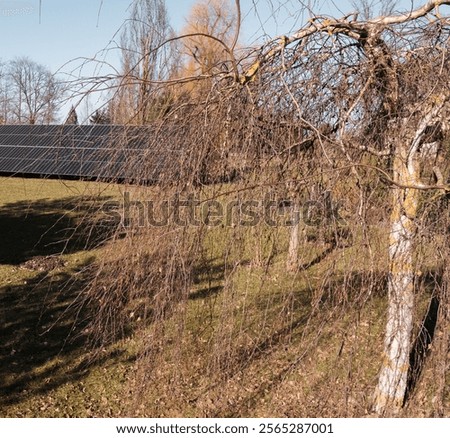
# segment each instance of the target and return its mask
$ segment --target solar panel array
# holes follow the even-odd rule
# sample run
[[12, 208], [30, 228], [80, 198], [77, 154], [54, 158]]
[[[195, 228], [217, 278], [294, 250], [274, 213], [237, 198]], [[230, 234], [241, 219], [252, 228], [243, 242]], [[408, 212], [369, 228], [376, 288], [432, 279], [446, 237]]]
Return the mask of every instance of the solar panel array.
[[156, 180], [166, 158], [159, 154], [151, 153], [148, 146], [148, 139], [151, 134], [150, 128], [109, 125], [0, 125], [0, 173], [4, 174], [37, 175], [45, 177], [56, 176], [60, 177], [109, 179], [116, 180], [141, 179]]

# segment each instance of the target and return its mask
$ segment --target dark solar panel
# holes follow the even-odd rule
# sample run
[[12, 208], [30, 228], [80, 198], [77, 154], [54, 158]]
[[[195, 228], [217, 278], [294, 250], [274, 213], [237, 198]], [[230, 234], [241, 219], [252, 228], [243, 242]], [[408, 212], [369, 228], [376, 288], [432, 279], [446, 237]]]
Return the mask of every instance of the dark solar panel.
[[124, 179], [140, 177], [155, 180], [162, 166], [161, 157], [156, 151], [149, 153], [149, 139], [151, 139], [151, 128], [104, 125], [0, 125], [0, 172], [4, 174], [22, 174], [67, 177]]

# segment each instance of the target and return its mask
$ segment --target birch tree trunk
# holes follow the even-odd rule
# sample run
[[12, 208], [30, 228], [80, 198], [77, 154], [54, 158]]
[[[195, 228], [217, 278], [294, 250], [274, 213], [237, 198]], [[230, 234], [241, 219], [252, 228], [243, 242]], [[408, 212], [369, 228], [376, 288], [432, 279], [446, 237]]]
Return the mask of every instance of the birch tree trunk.
[[448, 97], [435, 96], [432, 107], [423, 109], [423, 118], [419, 124], [409, 145], [405, 142], [397, 146], [393, 154], [393, 180], [395, 187], [393, 194], [393, 206], [389, 242], [388, 304], [388, 315], [384, 343], [383, 362], [375, 394], [374, 411], [381, 415], [398, 412], [403, 404], [406, 390], [413, 321], [414, 299], [414, 268], [413, 263], [415, 238], [417, 234], [416, 221], [419, 199], [419, 188], [424, 187], [420, 180], [420, 167], [422, 158], [420, 149], [427, 149], [424, 141], [427, 129], [441, 119], [441, 112]]
[[298, 268], [298, 261], [299, 239], [299, 228], [300, 224], [299, 222], [300, 216], [299, 214], [297, 202], [293, 202], [291, 209], [291, 219], [290, 234], [288, 252], [287, 262], [286, 266], [287, 270], [293, 272]]
[[[409, 362], [414, 303], [413, 245], [416, 233], [416, 227], [414, 221], [417, 212], [418, 190], [396, 188], [393, 197], [394, 206], [391, 219], [389, 250], [388, 299], [388, 315], [384, 343], [383, 362], [375, 397], [374, 410], [379, 414], [384, 414], [390, 411], [397, 412], [402, 406], [405, 395]], [[400, 181], [404, 177], [407, 172], [403, 170], [400, 175]]]
[[420, 127], [413, 140], [410, 147], [399, 146], [395, 152], [393, 166], [393, 176], [396, 187], [393, 191], [393, 208], [391, 216], [389, 243], [388, 302], [388, 314], [384, 342], [383, 361], [375, 396], [374, 410], [380, 415], [399, 412], [403, 404], [406, 390], [413, 321], [414, 299], [414, 270], [413, 263], [415, 239], [417, 232], [415, 221], [417, 214], [419, 198], [419, 190], [411, 187], [415, 187], [419, 184], [420, 174], [416, 157], [417, 149], [426, 125]]

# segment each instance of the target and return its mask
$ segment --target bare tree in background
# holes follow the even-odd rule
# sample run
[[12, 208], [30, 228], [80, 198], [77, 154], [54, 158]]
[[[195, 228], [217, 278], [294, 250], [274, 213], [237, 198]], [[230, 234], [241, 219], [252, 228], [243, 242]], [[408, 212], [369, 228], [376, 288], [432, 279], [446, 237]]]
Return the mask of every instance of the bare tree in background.
[[19, 58], [10, 62], [8, 66], [8, 81], [10, 85], [12, 98], [11, 107], [16, 123], [23, 123], [32, 124], [41, 123], [50, 123], [55, 121], [57, 112], [63, 97], [63, 89], [51, 72], [41, 65], [27, 58]]
[[187, 19], [187, 23], [182, 33], [188, 37], [182, 39], [187, 57], [186, 63], [183, 74], [188, 76], [201, 75], [211, 75], [231, 69], [228, 63], [232, 62], [230, 56], [236, 45], [239, 31], [239, 23], [235, 6], [232, 1], [206, 0], [201, 0], [194, 4]]
[[123, 75], [119, 80], [119, 85], [112, 106], [114, 120], [119, 123], [129, 122], [139, 124], [145, 124], [157, 117], [160, 112], [164, 112], [169, 104], [170, 96], [166, 93], [161, 93], [155, 83], [166, 80], [173, 74], [177, 60], [175, 43], [165, 43], [175, 35], [170, 25], [165, 3], [161, 0], [134, 0], [131, 6], [130, 17], [126, 23], [121, 38], [122, 64]]
[[7, 66], [4, 62], [0, 62], [0, 124], [6, 124], [10, 122], [11, 114], [11, 97], [9, 87], [7, 70]]

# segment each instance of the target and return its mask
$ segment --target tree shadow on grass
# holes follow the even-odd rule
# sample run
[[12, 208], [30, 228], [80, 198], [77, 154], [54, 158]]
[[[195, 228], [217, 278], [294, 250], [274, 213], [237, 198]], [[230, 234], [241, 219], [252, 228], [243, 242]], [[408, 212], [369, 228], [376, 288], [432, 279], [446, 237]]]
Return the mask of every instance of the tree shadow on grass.
[[124, 352], [112, 348], [94, 361], [89, 361], [89, 334], [86, 329], [90, 318], [90, 309], [83, 305], [82, 291], [90, 277], [89, 264], [93, 260], [87, 260], [72, 271], [50, 274], [40, 273], [24, 284], [0, 287], [0, 413], [3, 406], [15, 404], [39, 394], [43, 394], [66, 383], [73, 383], [85, 377], [92, 367], [98, 367], [116, 357], [124, 361]]
[[115, 231], [114, 223], [106, 220], [106, 216], [101, 217], [101, 207], [108, 197], [89, 198], [80, 196], [61, 199], [51, 200], [25, 201], [7, 204], [0, 208], [0, 263], [18, 265], [34, 257], [76, 252], [82, 250], [94, 248], [107, 239]]
[[189, 297], [192, 300], [199, 300], [217, 297], [223, 290], [223, 284], [226, 266], [217, 259], [212, 259], [210, 260], [203, 260], [199, 265], [194, 268], [193, 275], [193, 282], [196, 287]]
[[[51, 267], [37, 270], [25, 276], [20, 275], [10, 284], [0, 284], [0, 408], [19, 403], [36, 395], [43, 394], [66, 383], [77, 381], [87, 374], [91, 367], [110, 360], [115, 355], [122, 355], [119, 351], [110, 350], [94, 362], [85, 362], [88, 355], [88, 335], [86, 328], [91, 316], [89, 308], [83, 304], [83, 291], [91, 278], [93, 257], [83, 255], [75, 266], [58, 266], [57, 270]], [[42, 200], [34, 202], [20, 202], [3, 206], [0, 211], [0, 263], [18, 265], [34, 258], [57, 254], [68, 254], [96, 247], [105, 242], [115, 231], [115, 224], [105, 222], [98, 217], [100, 204], [104, 199], [87, 199], [80, 196], [59, 200]], [[12, 276], [17, 267], [10, 267]]]
[[83, 286], [81, 278], [74, 281], [70, 279], [70, 273], [64, 273], [56, 278], [45, 274], [37, 274], [33, 279], [22, 285], [4, 286], [0, 289], [1, 328], [0, 335], [0, 393], [4, 404], [18, 402], [32, 392], [38, 392], [49, 386], [54, 386], [56, 381], [67, 381], [80, 376], [67, 374], [59, 375], [56, 363], [47, 369], [47, 365], [56, 358], [61, 359], [61, 363], [66, 363], [66, 358], [83, 345], [84, 339], [82, 335], [70, 340], [69, 334], [82, 330], [76, 316], [66, 308], [76, 298], [77, 290]]

